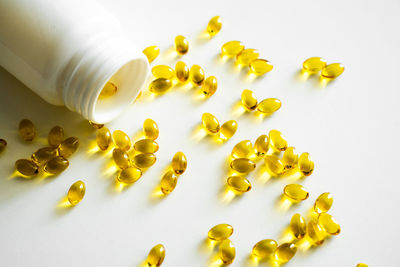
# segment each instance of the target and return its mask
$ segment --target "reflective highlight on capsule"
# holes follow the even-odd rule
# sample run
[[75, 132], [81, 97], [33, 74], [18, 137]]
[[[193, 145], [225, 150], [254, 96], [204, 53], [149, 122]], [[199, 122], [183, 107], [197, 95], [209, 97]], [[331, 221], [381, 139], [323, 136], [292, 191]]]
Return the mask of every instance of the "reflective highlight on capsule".
[[71, 185], [71, 186], [68, 191], [67, 197], [69, 202], [73, 205], [77, 205], [84, 197], [86, 189], [85, 184], [84, 182], [80, 180]]

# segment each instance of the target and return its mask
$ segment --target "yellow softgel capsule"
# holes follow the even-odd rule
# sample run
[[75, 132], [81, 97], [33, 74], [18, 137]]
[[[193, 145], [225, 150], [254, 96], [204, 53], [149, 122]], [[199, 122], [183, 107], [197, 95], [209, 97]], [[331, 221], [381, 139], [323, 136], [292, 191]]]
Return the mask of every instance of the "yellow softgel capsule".
[[294, 147], [288, 147], [283, 154], [282, 158], [282, 162], [285, 170], [289, 170], [294, 168], [297, 166], [298, 160], [298, 155], [296, 152]]
[[305, 152], [301, 154], [298, 161], [298, 166], [303, 175], [307, 176], [311, 175], [314, 169], [314, 163], [311, 158], [309, 154], [310, 153]]
[[73, 153], [75, 153], [79, 146], [79, 139], [76, 137], [70, 137], [61, 142], [61, 143], [58, 148], [58, 154], [63, 157], [66, 158], [70, 157]]
[[151, 139], [144, 139], [137, 141], [134, 145], [134, 149], [139, 152], [144, 153], [154, 153], [158, 151], [159, 147], [158, 143]]
[[189, 78], [194, 85], [197, 86], [201, 86], [203, 83], [205, 78], [205, 74], [203, 69], [198, 65], [194, 64], [190, 69], [189, 74]]
[[24, 141], [32, 141], [34, 138], [36, 134], [36, 130], [34, 125], [31, 120], [26, 119], [24, 119], [20, 121], [19, 126], [19, 133], [21, 137]]
[[222, 21], [220, 17], [221, 16], [213, 16], [215, 17], [211, 18], [209, 22], [207, 27], [207, 31], [212, 38], [214, 36], [221, 30], [222, 26]]
[[252, 255], [260, 259], [266, 259], [273, 255], [278, 246], [276, 241], [271, 239], [265, 239], [260, 241], [255, 244], [252, 250]]
[[173, 170], [176, 174], [180, 175], [184, 173], [187, 167], [187, 160], [186, 155], [182, 152], [177, 152], [173, 157], [171, 165]]
[[218, 86], [217, 80], [215, 76], [209, 76], [208, 78], [204, 80], [202, 87], [202, 91], [205, 96], [209, 97], [213, 95], [216, 91]]
[[326, 233], [325, 232], [320, 225], [313, 221], [310, 221], [307, 226], [307, 234], [309, 238], [310, 238], [314, 245], [321, 245], [323, 244], [326, 237]]
[[202, 123], [205, 129], [210, 133], [214, 134], [219, 132], [220, 130], [220, 125], [218, 119], [213, 115], [209, 113], [204, 113], [202, 116]]
[[155, 164], [156, 160], [156, 156], [154, 154], [150, 153], [141, 153], [143, 154], [139, 154], [135, 155], [132, 161], [132, 162], [137, 168], [141, 169], [145, 169], [150, 167]]
[[230, 163], [230, 167], [234, 170], [240, 173], [248, 173], [254, 170], [256, 166], [256, 165], [252, 160], [245, 158], [237, 158], [239, 159], [235, 159]]
[[357, 267], [368, 267], [368, 265], [364, 263], [360, 263], [355, 266]]
[[50, 174], [55, 175], [62, 173], [65, 169], [67, 169], [69, 165], [69, 161], [65, 158], [61, 156], [57, 156], [50, 160], [45, 164], [44, 171]]
[[158, 138], [159, 134], [159, 129], [157, 123], [153, 120], [149, 118], [145, 120], [143, 124], [143, 130], [146, 137], [146, 138], [154, 140]]
[[306, 199], [309, 197], [309, 193], [308, 192], [302, 185], [298, 184], [289, 184], [285, 186], [284, 191], [284, 195], [294, 201], [301, 201]]
[[25, 176], [29, 177], [37, 175], [39, 171], [39, 167], [36, 163], [31, 160], [25, 159], [20, 159], [15, 162], [15, 167], [18, 172]]
[[163, 176], [160, 183], [161, 190], [164, 195], [167, 195], [171, 193], [175, 188], [176, 187], [178, 178], [174, 171], [170, 170], [163, 175]]
[[175, 37], [175, 50], [176, 50], [178, 54], [183, 55], [187, 53], [189, 49], [189, 43], [187, 39], [183, 36], [181, 35], [179, 35]]
[[292, 243], [284, 243], [277, 247], [277, 248], [275, 251], [274, 256], [277, 261], [282, 263], [287, 262], [293, 258], [297, 251], [297, 247]]
[[143, 50], [143, 52], [147, 58], [149, 62], [150, 63], [156, 59], [160, 53], [160, 48], [157, 46], [149, 46]]
[[89, 124], [95, 129], [100, 129], [104, 127], [104, 124], [99, 124], [92, 121], [89, 121]]
[[279, 151], [284, 151], [287, 149], [288, 145], [286, 140], [284, 136], [277, 130], [272, 130], [269, 132], [270, 144], [271, 146], [274, 150]]
[[234, 261], [236, 254], [236, 250], [233, 244], [229, 239], [224, 239], [219, 246], [219, 256], [221, 260], [225, 265], [229, 265]]
[[244, 177], [240, 176], [231, 176], [227, 178], [227, 183], [230, 188], [234, 191], [240, 193], [242, 193], [250, 191], [252, 187], [250, 181]]
[[224, 240], [228, 238], [232, 235], [234, 230], [232, 226], [229, 224], [220, 224], [213, 226], [208, 232], [208, 238], [212, 240], [219, 241], [220, 241]]
[[318, 217], [318, 223], [325, 231], [327, 233], [330, 235], [337, 235], [340, 233], [341, 229], [340, 225], [339, 224], [333, 216], [327, 213], [321, 213]]
[[131, 141], [128, 135], [124, 132], [120, 130], [115, 130], [112, 135], [113, 139], [114, 142], [117, 147], [125, 151], [127, 151], [130, 149], [131, 145]]
[[292, 232], [296, 239], [301, 239], [306, 235], [307, 225], [305, 219], [298, 213], [297, 213], [293, 215], [290, 222], [290, 228]]
[[55, 126], [49, 131], [48, 136], [48, 144], [52, 147], [58, 147], [64, 139], [64, 131], [62, 127], [58, 126]]
[[104, 86], [102, 90], [99, 95], [99, 99], [107, 98], [112, 96], [116, 94], [118, 89], [117, 90], [117, 86], [113, 83], [111, 82], [107, 82]]
[[320, 57], [313, 57], [306, 59], [303, 63], [303, 70], [308, 72], [311, 73], [316, 73], [322, 70], [326, 65], [326, 60]]
[[171, 80], [164, 78], [157, 78], [150, 83], [149, 88], [150, 92], [157, 94], [161, 94], [166, 92], [167, 91], [171, 88], [173, 84]]
[[254, 146], [255, 152], [258, 157], [262, 157], [266, 155], [268, 151], [269, 145], [269, 139], [267, 135], [260, 135], [256, 140]]
[[146, 261], [148, 266], [151, 267], [156, 267], [160, 266], [163, 262], [165, 257], [165, 248], [162, 244], [158, 244], [151, 249], [147, 257], [147, 259]]
[[58, 153], [57, 148], [51, 147], [43, 147], [34, 152], [31, 157], [32, 160], [39, 165], [43, 164], [50, 160], [58, 155]]
[[107, 150], [110, 145], [112, 142], [112, 136], [110, 131], [107, 127], [103, 127], [96, 132], [96, 143], [100, 150]]
[[230, 41], [226, 43], [221, 47], [221, 52], [222, 56], [236, 57], [239, 54], [243, 51], [245, 47], [244, 46], [241, 41]]
[[220, 137], [225, 140], [227, 140], [229, 139], [236, 133], [238, 125], [236, 121], [234, 120], [228, 120], [230, 121], [226, 121], [220, 128]]
[[269, 72], [273, 69], [273, 65], [267, 60], [263, 59], [256, 59], [252, 61], [249, 64], [251, 72], [257, 75], [263, 75], [268, 72]]
[[7, 141], [4, 139], [0, 139], [0, 153], [4, 151], [7, 146]]
[[157, 65], [152, 68], [152, 73], [154, 77], [159, 78], [172, 79], [175, 75], [175, 74], [174, 70], [170, 67], [166, 65]]
[[234, 158], [248, 158], [252, 156], [254, 151], [253, 152], [253, 147], [251, 141], [249, 140], [244, 140], [242, 141], [241, 141], [234, 146], [232, 150], [231, 155]]
[[114, 162], [120, 169], [124, 169], [130, 166], [130, 160], [129, 156], [127, 152], [119, 148], [115, 148], [112, 153], [112, 155]]
[[186, 82], [189, 78], [189, 68], [186, 63], [185, 63], [182, 61], [178, 61], [175, 66], [175, 74], [177, 78], [180, 82]]
[[256, 98], [254, 93], [250, 90], [246, 89], [242, 91], [241, 97], [241, 101], [244, 107], [249, 111], [255, 110], [257, 108], [258, 102]]
[[265, 165], [267, 169], [268, 172], [273, 176], [279, 176], [283, 174], [284, 172], [284, 166], [281, 160], [275, 155], [266, 155], [264, 159]]
[[267, 114], [271, 114], [275, 112], [281, 108], [281, 102], [279, 99], [275, 98], [269, 98], [262, 100], [257, 106], [257, 110], [262, 113]]
[[142, 174], [141, 170], [136, 168], [137, 167], [129, 167], [122, 170], [117, 177], [117, 180], [122, 183], [127, 184], [131, 184], [137, 181], [142, 175]]
[[238, 64], [244, 65], [248, 66], [250, 63], [251, 62], [259, 57], [259, 52], [255, 49], [244, 49], [236, 56], [236, 60]]
[[333, 196], [328, 192], [324, 192], [326, 193], [322, 193], [316, 200], [314, 204], [314, 211], [318, 213], [323, 213], [328, 211], [331, 207], [333, 203]]
[[67, 197], [69, 202], [73, 205], [77, 205], [84, 197], [86, 189], [85, 184], [84, 182], [80, 180], [71, 185], [71, 186], [68, 191]]
[[341, 75], [344, 71], [344, 65], [340, 63], [333, 63], [324, 67], [321, 72], [321, 76], [325, 78], [333, 79], [336, 78]]

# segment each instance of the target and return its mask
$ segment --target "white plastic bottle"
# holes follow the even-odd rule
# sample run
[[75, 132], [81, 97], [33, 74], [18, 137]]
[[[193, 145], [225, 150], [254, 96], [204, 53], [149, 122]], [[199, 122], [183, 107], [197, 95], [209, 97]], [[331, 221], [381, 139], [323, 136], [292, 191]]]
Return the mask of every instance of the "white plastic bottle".
[[[48, 102], [55, 105], [64, 105], [70, 109], [79, 113], [87, 119], [99, 123], [108, 122], [114, 118], [133, 101], [143, 85], [149, 72], [148, 62], [145, 56], [126, 39], [117, 20], [98, 4], [91, 0], [0, 0], [0, 65]], [[97, 99], [103, 87], [109, 80], [118, 86], [118, 92], [113, 97]]]

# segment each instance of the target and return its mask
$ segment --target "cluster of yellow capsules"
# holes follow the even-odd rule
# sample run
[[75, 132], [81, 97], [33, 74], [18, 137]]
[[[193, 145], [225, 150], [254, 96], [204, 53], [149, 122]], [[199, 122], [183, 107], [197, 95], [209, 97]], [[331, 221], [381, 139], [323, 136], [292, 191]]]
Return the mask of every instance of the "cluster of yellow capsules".
[[248, 89], [244, 89], [241, 95], [241, 102], [247, 111], [252, 111], [256, 110], [261, 113], [266, 115], [270, 115], [280, 109], [282, 104], [280, 100], [276, 98], [266, 98], [259, 102], [258, 101], [253, 91], [252, 91]]
[[334, 79], [341, 75], [344, 71], [344, 65], [340, 63], [335, 63], [327, 64], [326, 60], [320, 57], [312, 57], [307, 59], [303, 62], [303, 64], [302, 71], [307, 74], [316, 74], [320, 72], [321, 77], [324, 78], [330, 79]]
[[230, 239], [229, 239], [231, 235], [232, 235], [234, 230], [232, 226], [229, 224], [218, 224], [211, 228], [208, 232], [208, 239], [214, 241], [212, 242], [217, 242], [218, 246], [218, 255], [223, 264], [228, 265], [230, 265], [234, 260], [236, 256], [236, 250], [234, 245]]
[[166, 195], [170, 194], [175, 188], [177, 184], [178, 179], [185, 171], [187, 167], [187, 160], [186, 155], [182, 152], [178, 152], [172, 157], [171, 167], [163, 176], [160, 183], [160, 187], [163, 194]]
[[219, 134], [220, 139], [225, 141], [229, 139], [236, 133], [238, 125], [236, 121], [237, 120], [229, 120], [224, 123], [221, 125], [216, 117], [210, 113], [203, 113], [202, 118], [202, 124], [207, 133], [214, 135], [215, 134]]

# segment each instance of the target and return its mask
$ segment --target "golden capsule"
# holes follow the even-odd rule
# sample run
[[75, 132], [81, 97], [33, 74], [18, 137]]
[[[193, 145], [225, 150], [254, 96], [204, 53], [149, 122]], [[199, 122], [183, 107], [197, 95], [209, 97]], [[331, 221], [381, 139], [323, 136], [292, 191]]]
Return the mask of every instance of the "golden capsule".
[[96, 132], [96, 142], [100, 150], [107, 150], [110, 145], [112, 142], [112, 136], [110, 131], [107, 127], [103, 127]]
[[234, 170], [240, 173], [248, 173], [254, 170], [256, 166], [256, 164], [252, 161], [250, 159], [244, 158], [237, 158], [239, 159], [235, 159], [230, 163], [230, 167]]
[[267, 169], [267, 170], [271, 175], [276, 177], [282, 175], [284, 172], [284, 166], [281, 160], [275, 155], [267, 155], [264, 159], [265, 165]]
[[26, 159], [20, 159], [15, 162], [15, 167], [18, 172], [25, 176], [29, 176], [28, 177], [37, 175], [39, 171], [39, 169], [38, 165], [34, 162], [30, 160]]
[[111, 82], [107, 82], [104, 86], [102, 90], [99, 95], [99, 99], [102, 99], [110, 97], [116, 94], [118, 89], [117, 90], [117, 86], [113, 83]]
[[235, 57], [239, 54], [244, 50], [244, 45], [239, 41], [230, 41], [226, 43], [221, 47], [221, 54], [224, 56]]
[[307, 225], [304, 218], [298, 213], [297, 213], [293, 215], [290, 222], [290, 228], [292, 232], [296, 239], [301, 239], [306, 235]]
[[256, 59], [252, 61], [249, 64], [251, 72], [257, 75], [263, 75], [268, 72], [269, 72], [273, 69], [273, 65], [267, 60], [263, 59]]
[[69, 161], [65, 158], [61, 156], [57, 156], [50, 160], [45, 164], [44, 171], [50, 174], [55, 175], [59, 174], [69, 167]]
[[189, 78], [189, 68], [186, 63], [185, 63], [182, 61], [178, 61], [175, 66], [175, 74], [177, 78], [180, 82], [186, 82]]
[[170, 193], [175, 189], [177, 182], [178, 177], [177, 176], [173, 171], [169, 170], [163, 176], [160, 183], [161, 190], [164, 195], [168, 195]]
[[202, 87], [202, 91], [205, 96], [209, 97], [213, 95], [216, 92], [218, 84], [217, 85], [217, 80], [215, 76], [209, 76], [208, 78], [204, 80]]
[[309, 154], [310, 153], [305, 152], [301, 154], [298, 161], [298, 166], [303, 175], [307, 176], [311, 175], [314, 169], [314, 163], [311, 158]]
[[149, 253], [146, 262], [147, 260], [147, 265], [150, 267], [156, 267], [160, 266], [163, 262], [165, 257], [165, 248], [162, 244], [158, 244], [151, 249]]
[[326, 65], [326, 60], [320, 57], [313, 57], [306, 59], [303, 63], [303, 70], [308, 72], [311, 73], [316, 73], [322, 70]]
[[282, 162], [285, 170], [289, 170], [294, 168], [297, 166], [298, 160], [298, 155], [296, 152], [294, 147], [288, 147], [283, 154], [282, 158]]
[[368, 265], [363, 263], [360, 263], [355, 266], [357, 267], [368, 267]]
[[334, 217], [327, 213], [320, 213], [318, 217], [318, 223], [325, 231], [327, 233], [331, 235], [337, 235], [340, 233], [341, 229], [340, 225], [339, 224]]
[[0, 153], [4, 151], [7, 146], [7, 141], [4, 139], [0, 139]]
[[225, 140], [227, 140], [229, 139], [236, 133], [238, 125], [236, 121], [234, 120], [228, 120], [230, 121], [226, 121], [220, 128], [220, 137]]
[[286, 185], [284, 189], [284, 195], [294, 201], [301, 201], [306, 199], [309, 197], [309, 193], [307, 191], [302, 185], [298, 184], [288, 184], [290, 185]]
[[260, 135], [256, 140], [254, 146], [255, 152], [258, 157], [262, 157], [266, 155], [268, 151], [269, 145], [269, 139], [267, 135]]
[[148, 139], [144, 139], [137, 141], [134, 145], [134, 149], [139, 152], [144, 153], [154, 153], [158, 151], [159, 147], [159, 146], [154, 140]]
[[260, 259], [266, 259], [273, 255], [275, 251], [277, 248], [277, 243], [275, 240], [269, 239], [265, 239], [260, 241], [255, 244], [252, 250], [252, 255]]
[[207, 31], [212, 38], [214, 36], [221, 30], [222, 26], [222, 21], [220, 17], [221, 16], [216, 16], [212, 18], [211, 18], [209, 22], [207, 27]]
[[73, 205], [77, 205], [83, 198], [85, 194], [86, 189], [85, 184], [84, 182], [80, 180], [71, 185], [71, 186], [68, 191], [67, 197], [69, 202]]
[[234, 158], [250, 158], [253, 154], [254, 151], [253, 150], [252, 144], [250, 140], [245, 140], [241, 141], [234, 146], [232, 150], [231, 155]]
[[123, 150], [119, 148], [115, 148], [112, 153], [112, 155], [114, 162], [120, 169], [124, 169], [130, 166], [130, 160], [129, 156], [126, 151]]
[[194, 64], [190, 69], [189, 74], [189, 78], [194, 85], [197, 86], [201, 86], [203, 83], [205, 78], [205, 74], [203, 69], [198, 65]]
[[100, 129], [104, 127], [104, 124], [102, 124], [94, 123], [93, 121], [89, 121], [89, 124], [95, 129]]
[[213, 115], [209, 113], [204, 113], [202, 116], [202, 123], [204, 127], [208, 132], [213, 134], [218, 132], [220, 131], [220, 127], [218, 119]]
[[316, 200], [314, 204], [314, 211], [318, 213], [323, 213], [328, 211], [331, 207], [333, 203], [333, 196], [328, 192], [324, 192], [326, 193], [322, 193]]
[[234, 261], [236, 254], [236, 250], [233, 244], [229, 239], [224, 239], [219, 246], [219, 256], [221, 260], [225, 265], [229, 265]]
[[79, 146], [79, 139], [76, 137], [70, 137], [61, 142], [61, 143], [58, 148], [58, 151], [59, 155], [65, 158], [71, 157], [70, 156], [74, 153], [75, 153]]
[[128, 135], [124, 132], [120, 130], [115, 130], [112, 135], [113, 139], [114, 142], [117, 147], [125, 151], [127, 151], [130, 149], [131, 145], [131, 141]]
[[240, 176], [231, 176], [227, 178], [227, 183], [230, 188], [234, 191], [240, 193], [242, 193], [250, 191], [252, 187], [250, 181], [244, 177]]
[[189, 43], [187, 39], [183, 36], [181, 35], [179, 35], [175, 37], [175, 48], [178, 54], [183, 55], [187, 53], [189, 49]]
[[220, 224], [213, 226], [208, 232], [208, 238], [212, 240], [219, 241], [220, 241], [224, 240], [228, 238], [232, 235], [234, 230], [232, 226], [229, 224]]
[[38, 164], [38, 165], [43, 164], [50, 160], [58, 155], [58, 153], [57, 148], [51, 147], [45, 147], [39, 149], [35, 152], [32, 154], [31, 158], [34, 162]]
[[185, 171], [187, 167], [187, 159], [184, 153], [182, 152], [177, 152], [174, 156], [172, 160], [172, 168], [175, 173], [179, 175], [183, 174]]
[[340, 63], [333, 63], [326, 66], [322, 69], [321, 76], [325, 78], [333, 79], [336, 78], [341, 75], [344, 71], [344, 65]]
[[140, 169], [145, 169], [151, 167], [156, 161], [156, 157], [154, 154], [150, 153], [141, 153], [143, 154], [139, 154], [135, 155], [132, 161], [135, 166]]
[[166, 65], [157, 65], [152, 68], [152, 73], [154, 77], [159, 78], [172, 79], [175, 75], [175, 74], [174, 70], [170, 67]]
[[36, 130], [32, 122], [33, 121], [31, 121], [27, 119], [24, 119], [20, 121], [19, 126], [19, 133], [21, 137], [24, 141], [32, 141], [34, 138], [36, 134]]
[[259, 52], [255, 49], [244, 49], [236, 56], [236, 60], [238, 64], [244, 65], [248, 66], [250, 63], [251, 62], [259, 57]]
[[258, 102], [256, 98], [254, 93], [250, 90], [246, 89], [242, 91], [241, 97], [241, 101], [244, 107], [249, 111], [255, 110], [257, 107]]
[[159, 78], [154, 80], [150, 83], [149, 88], [150, 92], [157, 94], [161, 94], [166, 92], [167, 91], [171, 88], [173, 84], [171, 80], [163, 78]]
[[271, 147], [275, 150], [280, 151], [284, 151], [287, 149], [288, 145], [286, 140], [284, 136], [277, 130], [272, 130], [269, 132], [269, 136]]
[[146, 137], [146, 138], [154, 140], [158, 138], [159, 134], [159, 129], [157, 123], [153, 120], [149, 118], [145, 120], [143, 124], [143, 130]]
[[310, 238], [314, 245], [322, 245], [326, 237], [326, 233], [325, 232], [321, 227], [320, 225], [313, 221], [310, 221], [307, 226], [307, 234], [309, 238]]
[[117, 177], [117, 180], [122, 183], [129, 184], [131, 184], [135, 182], [140, 178], [142, 174], [141, 170], [136, 168], [137, 167], [129, 167], [122, 170]]
[[149, 62], [150, 63], [156, 59], [160, 53], [160, 48], [157, 46], [149, 46], [143, 50], [143, 52], [147, 58]]
[[257, 106], [257, 110], [262, 113], [270, 115], [271, 114], [275, 112], [281, 108], [281, 102], [279, 99], [273, 98], [269, 98], [262, 100]]
[[274, 254], [276, 260], [282, 263], [287, 262], [293, 258], [297, 251], [297, 247], [292, 243], [284, 243], [277, 247]]
[[48, 144], [53, 147], [58, 147], [64, 139], [64, 131], [62, 127], [58, 126], [54, 126], [49, 132], [48, 137]]

